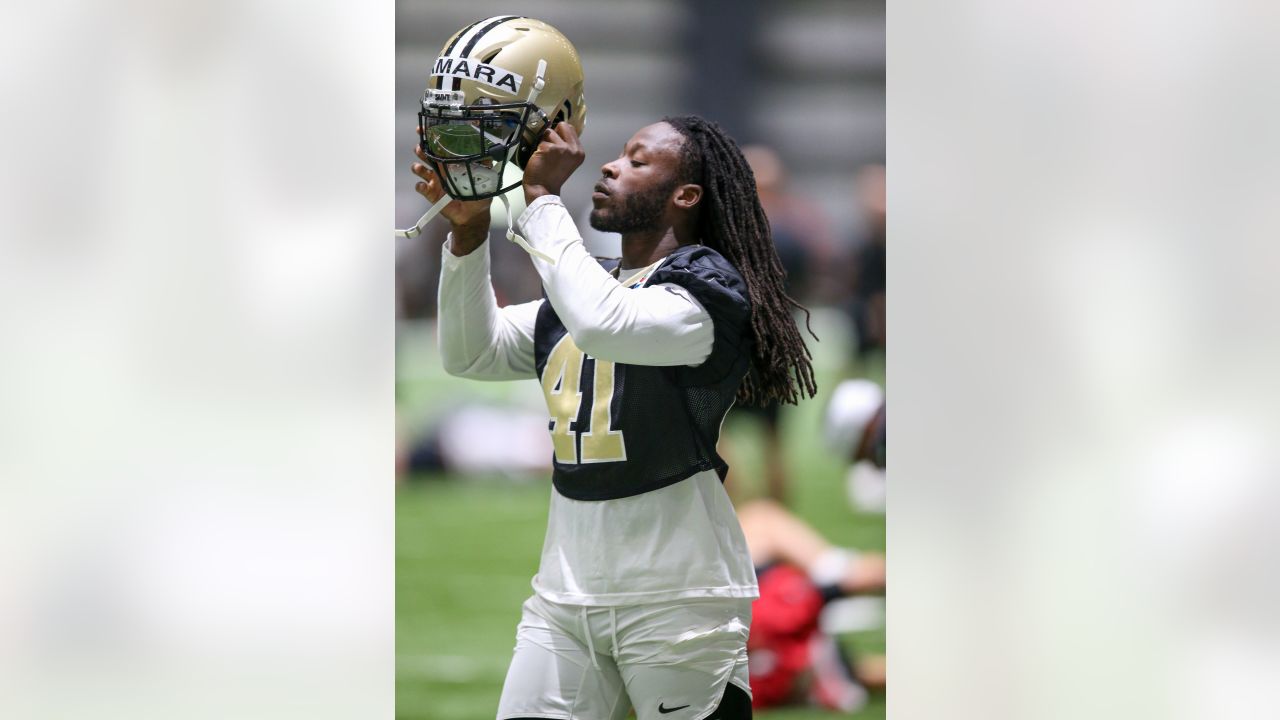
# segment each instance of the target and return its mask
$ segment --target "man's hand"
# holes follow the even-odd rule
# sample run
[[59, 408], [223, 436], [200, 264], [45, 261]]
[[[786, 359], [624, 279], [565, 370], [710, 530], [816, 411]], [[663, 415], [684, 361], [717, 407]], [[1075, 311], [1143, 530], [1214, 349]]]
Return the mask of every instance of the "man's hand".
[[[467, 255], [482, 245], [487, 238], [490, 224], [490, 207], [492, 199], [475, 201], [451, 201], [440, 213], [452, 224], [453, 240], [449, 250], [458, 256]], [[415, 185], [415, 190], [433, 204], [445, 195], [445, 190], [440, 180], [429, 165], [421, 147], [417, 146], [414, 152], [423, 162], [413, 164], [412, 171], [422, 180]]]
[[545, 131], [542, 140], [524, 169], [523, 182], [526, 204], [532, 203], [535, 199], [544, 195], [559, 195], [564, 182], [582, 163], [585, 157], [585, 152], [573, 127], [568, 122], [560, 122], [554, 127]]

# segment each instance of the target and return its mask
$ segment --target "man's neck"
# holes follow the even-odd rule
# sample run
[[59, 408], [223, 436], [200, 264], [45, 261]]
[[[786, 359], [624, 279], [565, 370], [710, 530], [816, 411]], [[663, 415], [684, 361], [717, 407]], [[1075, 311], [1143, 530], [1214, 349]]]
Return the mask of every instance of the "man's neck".
[[623, 234], [621, 243], [622, 255], [621, 267], [631, 269], [646, 267], [665, 257], [683, 244], [677, 237], [673, 227], [660, 231]]

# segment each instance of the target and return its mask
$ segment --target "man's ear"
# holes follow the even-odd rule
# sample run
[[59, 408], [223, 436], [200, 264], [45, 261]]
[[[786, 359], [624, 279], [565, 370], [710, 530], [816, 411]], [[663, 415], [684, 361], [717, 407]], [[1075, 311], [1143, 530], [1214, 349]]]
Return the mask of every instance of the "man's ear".
[[700, 201], [702, 196], [703, 190], [701, 186], [696, 184], [685, 184], [677, 187], [674, 198], [674, 203], [678, 208], [685, 209], [690, 209], [697, 205]]

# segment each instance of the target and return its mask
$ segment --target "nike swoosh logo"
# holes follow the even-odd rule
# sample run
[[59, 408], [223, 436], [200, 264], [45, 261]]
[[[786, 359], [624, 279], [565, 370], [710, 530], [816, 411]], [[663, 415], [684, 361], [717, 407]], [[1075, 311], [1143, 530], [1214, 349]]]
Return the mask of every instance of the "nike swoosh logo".
[[666, 714], [690, 707], [690, 705], [688, 704], [681, 706], [670, 708], [665, 708], [661, 702], [658, 708], [659, 714]]

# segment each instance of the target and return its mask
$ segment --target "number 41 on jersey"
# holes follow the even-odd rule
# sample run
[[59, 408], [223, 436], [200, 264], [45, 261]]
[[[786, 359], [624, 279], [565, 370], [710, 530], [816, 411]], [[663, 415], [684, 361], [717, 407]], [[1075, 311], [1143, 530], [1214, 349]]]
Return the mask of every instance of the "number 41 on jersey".
[[592, 389], [588, 428], [578, 427], [582, 400], [583, 369], [588, 356], [578, 348], [569, 335], [565, 334], [550, 353], [542, 374], [542, 386], [550, 414], [550, 427], [556, 460], [563, 464], [574, 464], [621, 461], [626, 459], [623, 431], [610, 429], [612, 402], [615, 390], [615, 363], [593, 357]]

